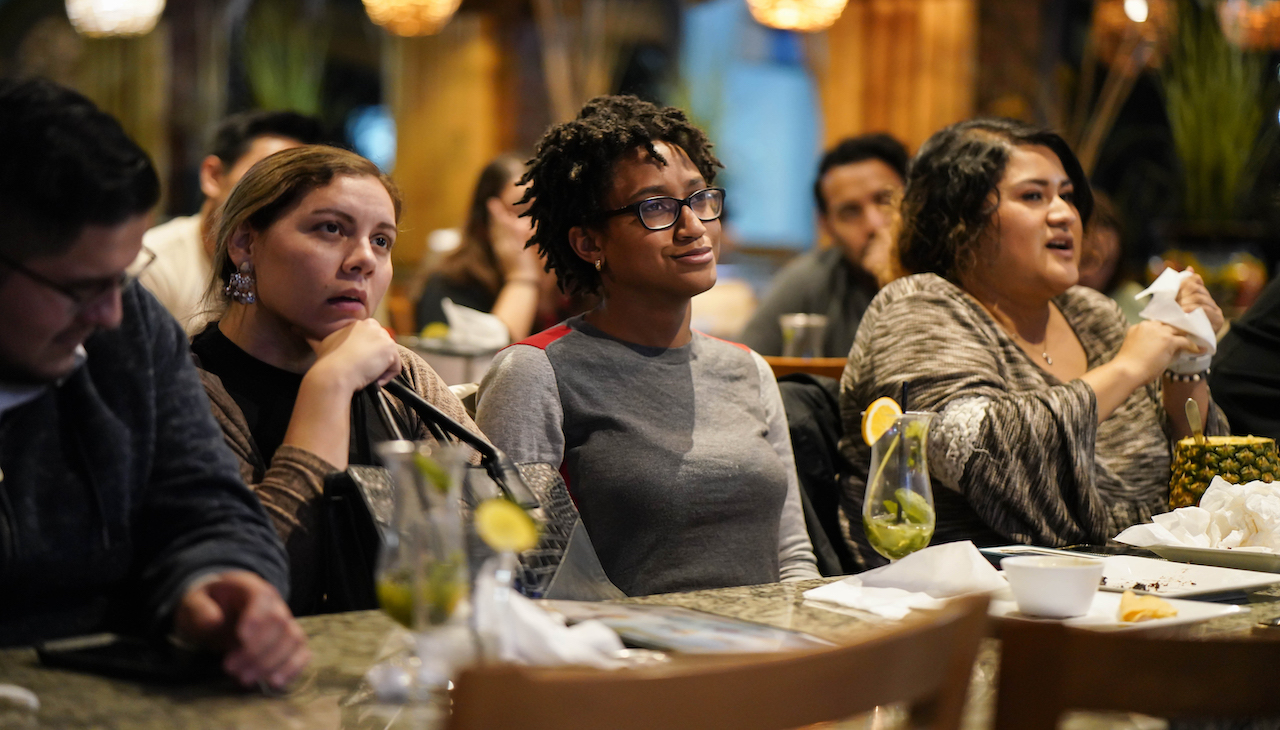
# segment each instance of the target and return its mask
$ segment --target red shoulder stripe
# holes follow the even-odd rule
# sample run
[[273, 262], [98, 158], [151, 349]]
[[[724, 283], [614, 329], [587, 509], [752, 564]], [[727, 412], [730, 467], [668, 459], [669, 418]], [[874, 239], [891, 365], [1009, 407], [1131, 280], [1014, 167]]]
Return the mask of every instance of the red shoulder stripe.
[[712, 336], [697, 330], [693, 330], [710, 339], [719, 341], [733, 346], [748, 352], [752, 352], [750, 348], [744, 344], [735, 342]]
[[566, 335], [572, 331], [571, 327], [565, 324], [561, 324], [534, 335], [516, 344], [528, 345], [545, 350], [548, 345]]

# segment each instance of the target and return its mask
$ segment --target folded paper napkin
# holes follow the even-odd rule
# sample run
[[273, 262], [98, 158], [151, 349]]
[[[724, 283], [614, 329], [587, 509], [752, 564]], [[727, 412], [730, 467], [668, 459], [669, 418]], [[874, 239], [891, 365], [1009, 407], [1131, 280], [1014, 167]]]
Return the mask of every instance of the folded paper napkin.
[[1180, 508], [1168, 513], [1154, 516], [1152, 523], [1132, 526], [1115, 537], [1117, 541], [1136, 546], [1167, 545], [1207, 548], [1229, 548], [1246, 550], [1280, 552], [1280, 484], [1255, 481], [1243, 484], [1232, 484], [1216, 475], [1197, 506]]
[[1216, 350], [1216, 333], [1202, 308], [1197, 308], [1191, 312], [1185, 312], [1175, 299], [1183, 281], [1194, 273], [1191, 268], [1178, 272], [1167, 267], [1151, 285], [1136, 295], [1137, 300], [1150, 295], [1151, 299], [1140, 313], [1141, 318], [1166, 323], [1186, 333], [1202, 351], [1197, 354], [1183, 353], [1168, 368], [1174, 372], [1186, 374], [1202, 372], [1209, 367], [1212, 357]]
[[803, 595], [809, 600], [862, 610], [890, 619], [902, 619], [914, 608], [935, 609], [942, 606], [940, 599], [971, 593], [994, 591], [1006, 587], [1007, 583], [969, 540], [932, 546], [907, 556], [895, 563], [807, 591]]
[[601, 622], [590, 619], [568, 627], [561, 616], [546, 611], [526, 597], [495, 580], [493, 566], [486, 562], [477, 578], [473, 600], [475, 627], [492, 658], [506, 662], [530, 665], [583, 665], [606, 669], [620, 667], [624, 663], [612, 656], [625, 648], [617, 633]]

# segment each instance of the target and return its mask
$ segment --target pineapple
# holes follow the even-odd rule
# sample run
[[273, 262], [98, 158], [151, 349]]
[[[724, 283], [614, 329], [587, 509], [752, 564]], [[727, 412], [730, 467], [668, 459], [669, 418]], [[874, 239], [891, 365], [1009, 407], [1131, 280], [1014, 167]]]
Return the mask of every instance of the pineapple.
[[1175, 448], [1170, 487], [1170, 508], [1177, 508], [1196, 505], [1213, 477], [1217, 475], [1234, 484], [1258, 481], [1272, 482], [1280, 472], [1280, 454], [1273, 439], [1253, 436], [1208, 436], [1204, 445], [1198, 445], [1191, 436], [1178, 441]]

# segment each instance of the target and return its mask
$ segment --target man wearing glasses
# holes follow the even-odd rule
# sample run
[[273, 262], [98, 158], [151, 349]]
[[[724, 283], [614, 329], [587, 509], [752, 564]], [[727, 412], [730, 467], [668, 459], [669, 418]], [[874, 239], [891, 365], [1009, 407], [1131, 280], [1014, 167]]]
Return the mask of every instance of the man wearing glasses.
[[810, 313], [827, 316], [821, 357], [847, 357], [863, 313], [880, 287], [892, 277], [889, 259], [893, 252], [890, 237], [893, 200], [901, 193], [907, 173], [908, 153], [902, 144], [887, 134], [870, 134], [844, 140], [823, 155], [814, 189], [819, 226], [833, 245], [798, 257], [775, 277], [770, 291], [742, 333], [741, 342], [764, 355], [782, 355], [781, 314]]
[[240, 479], [234, 457], [227, 451], [190, 360], [183, 330], [152, 296], [133, 282], [153, 257], [138, 254], [160, 186], [149, 159], [113, 120], [82, 96], [45, 81], [0, 81], [0, 137], [9, 144], [0, 166], [0, 372], [0, 646], [101, 631], [171, 635], [180, 641], [225, 653], [223, 667], [242, 683], [285, 686], [310, 659], [304, 636], [276, 588], [288, 586], [285, 556], [265, 513]]

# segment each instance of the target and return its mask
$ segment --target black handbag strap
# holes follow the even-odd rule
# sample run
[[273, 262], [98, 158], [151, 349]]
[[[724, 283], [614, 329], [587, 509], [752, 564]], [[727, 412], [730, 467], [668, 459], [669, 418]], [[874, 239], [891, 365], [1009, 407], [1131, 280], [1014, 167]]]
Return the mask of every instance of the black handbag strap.
[[487, 441], [438, 409], [410, 388], [397, 380], [393, 380], [382, 386], [384, 390], [398, 399], [408, 408], [416, 412], [425, 423], [436, 426], [479, 452], [482, 464], [492, 479], [505, 493], [512, 500], [525, 509], [532, 509], [539, 506], [537, 499], [524, 481], [514, 462], [503, 452]]

